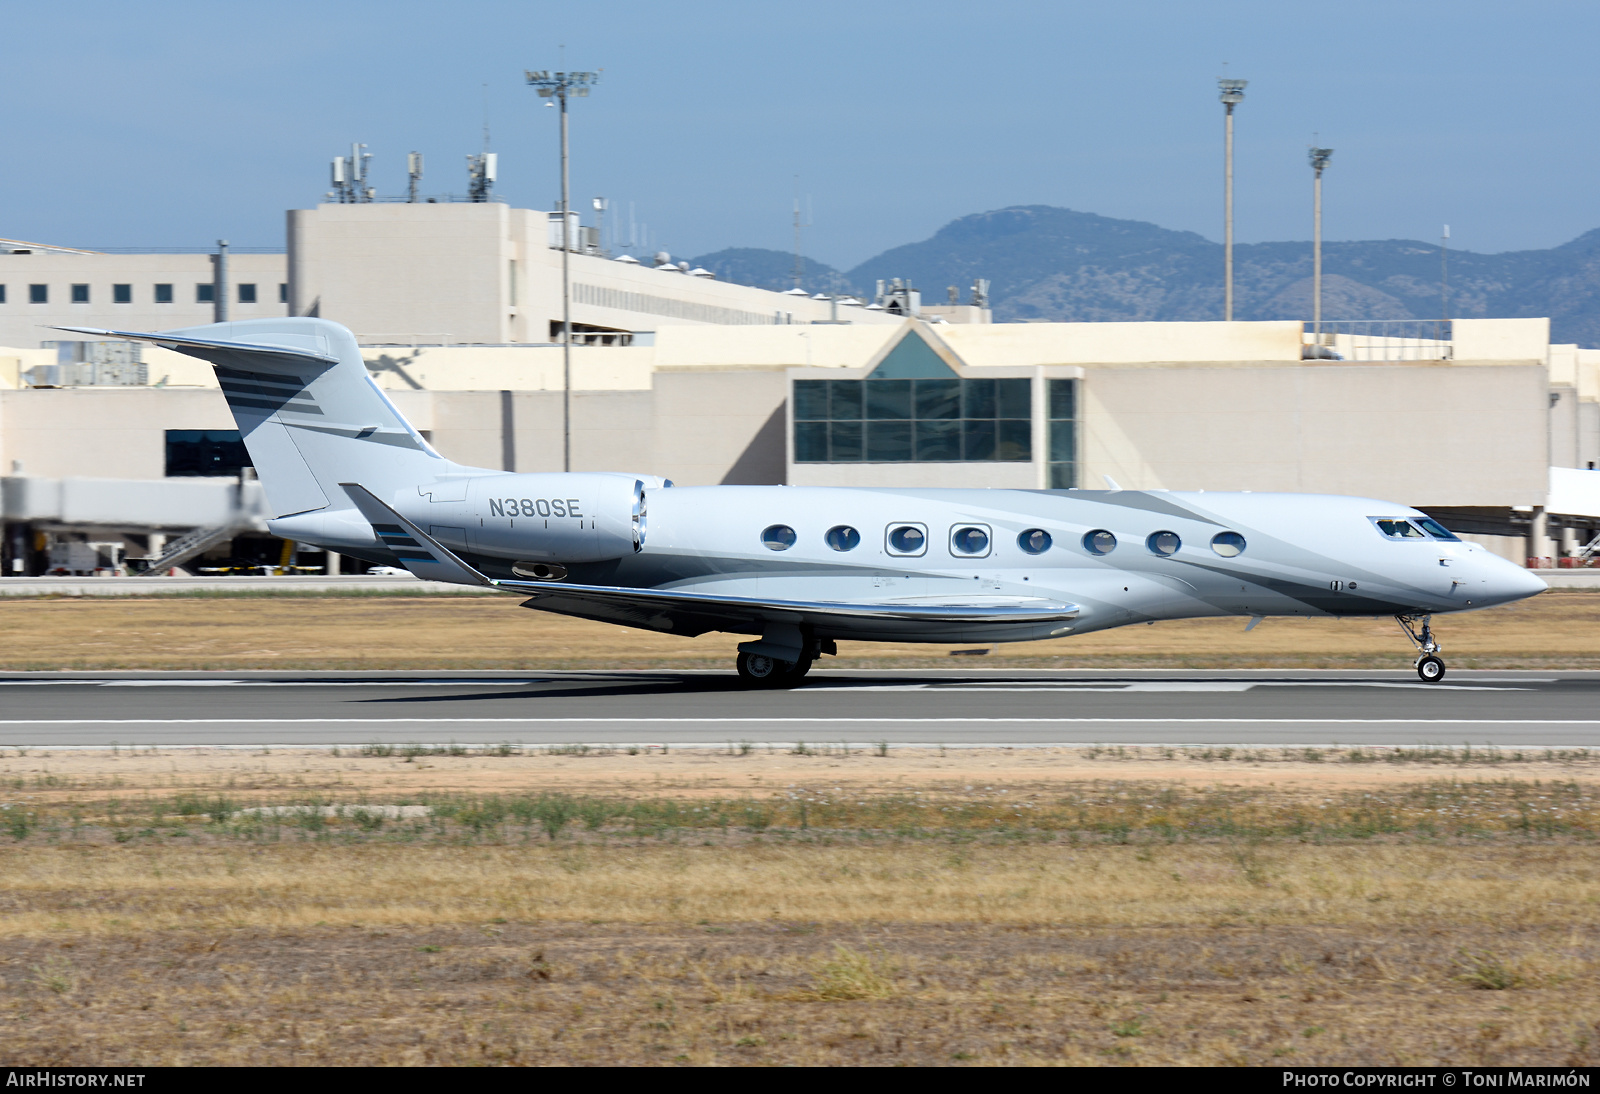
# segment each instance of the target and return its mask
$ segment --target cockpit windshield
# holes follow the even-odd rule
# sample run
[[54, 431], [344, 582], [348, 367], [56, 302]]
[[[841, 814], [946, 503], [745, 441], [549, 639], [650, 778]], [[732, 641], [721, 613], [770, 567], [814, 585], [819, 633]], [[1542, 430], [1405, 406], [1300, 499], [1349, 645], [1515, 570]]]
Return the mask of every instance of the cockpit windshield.
[[1391, 539], [1424, 541], [1430, 538], [1442, 540], [1459, 542], [1458, 537], [1430, 518], [1425, 517], [1411, 518], [1381, 518], [1373, 517], [1372, 522], [1384, 536]]
[[1433, 519], [1424, 517], [1414, 521], [1436, 539], [1459, 542], [1459, 538]]
[[1385, 536], [1395, 539], [1427, 539], [1426, 535], [1408, 520], [1400, 519], [1375, 518], [1374, 522], [1378, 528]]

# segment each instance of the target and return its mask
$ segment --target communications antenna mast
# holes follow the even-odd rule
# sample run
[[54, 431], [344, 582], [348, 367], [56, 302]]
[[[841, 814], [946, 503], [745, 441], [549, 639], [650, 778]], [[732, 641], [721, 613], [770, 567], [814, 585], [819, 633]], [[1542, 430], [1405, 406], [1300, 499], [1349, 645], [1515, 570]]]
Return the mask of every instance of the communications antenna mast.
[[423, 174], [423, 155], [419, 152], [409, 152], [407, 158], [408, 184], [407, 203], [415, 203], [418, 199], [418, 184]]
[[469, 177], [468, 198], [470, 202], [489, 202], [492, 198], [493, 186], [497, 179], [497, 153], [486, 152], [467, 156]]
[[[1448, 283], [1448, 244], [1450, 233], [1449, 225], [1445, 224], [1442, 231], [1441, 242], [1441, 294], [1442, 320], [1447, 323], [1450, 319], [1449, 310]], [[1442, 332], [1441, 338], [1445, 337]]]
[[802, 252], [802, 229], [812, 226], [811, 221], [809, 196], [807, 200], [807, 216], [802, 220], [801, 204], [798, 192], [798, 176], [796, 176], [796, 195], [794, 201], [793, 226], [794, 236], [794, 261], [792, 273], [793, 289], [803, 289], [804, 267]]
[[349, 157], [340, 156], [333, 159], [331, 166], [331, 180], [334, 188], [330, 195], [337, 203], [361, 203], [374, 201], [375, 191], [366, 185], [369, 176], [371, 155], [365, 151], [366, 145], [353, 142]]

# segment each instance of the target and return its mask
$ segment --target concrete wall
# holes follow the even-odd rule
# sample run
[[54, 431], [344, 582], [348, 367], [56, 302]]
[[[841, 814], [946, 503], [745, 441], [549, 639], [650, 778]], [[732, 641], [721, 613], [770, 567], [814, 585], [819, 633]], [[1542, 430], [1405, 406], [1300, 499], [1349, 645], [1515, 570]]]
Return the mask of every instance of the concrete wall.
[[[549, 246], [548, 214], [498, 203], [332, 204], [288, 212], [289, 278], [292, 315], [314, 314], [346, 324], [363, 343], [544, 343], [551, 340], [551, 323], [561, 321], [561, 251]], [[568, 254], [572, 323], [626, 331], [653, 331], [673, 325], [805, 325], [831, 317], [829, 303], [583, 254]], [[893, 325], [899, 321], [882, 313], [846, 307], [840, 317], [859, 324]]]
[[1515, 364], [1470, 367], [1392, 363], [1376, 365], [1329, 364], [1247, 368], [1089, 369], [1084, 385], [1083, 482], [1096, 485], [1108, 473], [1125, 488], [1325, 492], [1389, 498], [1415, 505], [1541, 505], [1546, 491], [1545, 420], [1548, 399], [1543, 365]]
[[[0, 345], [33, 348], [43, 341], [82, 337], [48, 328], [56, 324], [142, 331], [180, 328], [213, 322], [213, 304], [196, 301], [196, 285], [214, 283], [213, 257], [205, 254], [0, 254], [0, 283], [6, 287], [4, 304], [0, 304]], [[287, 305], [279, 302], [279, 286], [286, 282], [287, 259], [281, 254], [231, 254], [229, 260], [232, 319], [264, 318], [288, 314]], [[48, 304], [29, 304], [29, 285], [44, 284], [50, 289]], [[113, 284], [130, 284], [133, 302], [119, 305], [112, 302]], [[159, 283], [173, 285], [173, 303], [155, 304], [153, 287]], [[257, 285], [257, 303], [243, 304], [237, 302], [239, 284]], [[71, 304], [71, 285], [87, 284], [91, 293], [89, 303]]]
[[1300, 360], [1303, 325], [1295, 320], [1278, 322], [1068, 323], [938, 327], [937, 334], [970, 366], [1053, 364], [1124, 364], [1148, 362], [1296, 362]]
[[[1444, 506], [1543, 506], [1550, 448], [1583, 455], [1586, 418], [1600, 404], [1583, 400], [1589, 365], [1573, 357], [1576, 425], [1551, 437], [1565, 404], [1550, 408], [1546, 365], [1540, 361], [1363, 364], [1251, 360], [1243, 364], [1100, 362], [1077, 366], [1041, 363], [1062, 354], [1070, 335], [1041, 324], [938, 328], [947, 343], [991, 368], [1082, 377], [1079, 482], [1097, 488], [1107, 473], [1128, 488], [1287, 490], [1372, 495], [1414, 504]], [[574, 469], [654, 473], [684, 484], [784, 482], [786, 368], [865, 367], [898, 331], [898, 327], [664, 327], [655, 346], [573, 348], [572, 446]], [[529, 471], [561, 468], [561, 351], [547, 347], [370, 350], [367, 356], [399, 408], [451, 459], [477, 466]], [[50, 477], [162, 477], [165, 430], [235, 428], [207, 365], [151, 348], [151, 375], [197, 387], [0, 390], [0, 472], [19, 459], [28, 474]], [[1043, 482], [1043, 437], [1036, 431], [1037, 463], [1025, 464], [796, 465], [788, 475], [794, 484], [1037, 487]], [[1261, 325], [1259, 354], [1283, 324], [1196, 324], [1230, 335]], [[1166, 335], [1137, 330], [1126, 334], [1154, 346]], [[1217, 342], [1218, 354], [1241, 348]]]
[[13, 461], [21, 461], [25, 474], [51, 478], [82, 477], [114, 477], [157, 480], [165, 475], [165, 429], [235, 429], [235, 423], [219, 390], [98, 387], [0, 391], [0, 466], [10, 471]]
[[862, 462], [843, 464], [794, 464], [791, 473], [793, 486], [934, 488], [992, 488], [1035, 489], [1039, 487], [1041, 475], [1038, 462], [1016, 463], [983, 462], [874, 464]]

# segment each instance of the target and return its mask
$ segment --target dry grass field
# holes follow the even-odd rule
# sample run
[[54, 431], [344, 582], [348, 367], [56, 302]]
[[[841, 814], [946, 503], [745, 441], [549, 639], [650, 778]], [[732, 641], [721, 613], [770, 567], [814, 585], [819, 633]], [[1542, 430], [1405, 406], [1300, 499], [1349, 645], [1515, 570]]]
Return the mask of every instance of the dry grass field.
[[[0, 670], [90, 669], [471, 669], [731, 667], [740, 636], [716, 634], [686, 639], [524, 610], [515, 597], [465, 596], [58, 598], [0, 598], [0, 632], [28, 637], [0, 645]], [[1157, 667], [1408, 668], [1414, 654], [1393, 620], [1270, 619], [1246, 634], [1242, 620], [1173, 621], [1059, 640], [1005, 645], [977, 663], [990, 667]], [[1516, 605], [1438, 618], [1438, 632], [1452, 667], [1600, 668], [1600, 591], [1555, 590]], [[840, 656], [823, 663], [847, 667], [948, 665], [950, 647], [840, 643]]]
[[[6, 751], [0, 755], [0, 1065], [319, 1064], [1596, 1064], [1600, 1046], [1600, 761], [1589, 754], [1347, 749], [766, 750], [737, 744], [715, 751], [399, 747], [376, 743], [350, 751]], [[735, 636], [685, 640], [526, 612], [511, 598], [209, 597], [136, 600], [0, 600], [4, 669], [728, 668]], [[1411, 655], [1390, 621], [1268, 621], [1248, 634], [1231, 620], [1176, 623], [1004, 648], [973, 665], [992, 667], [1406, 667]], [[1600, 594], [1557, 591], [1516, 606], [1442, 620], [1441, 635], [1454, 667], [1600, 667]], [[843, 646], [837, 665], [954, 665], [945, 648]]]
[[1600, 1063], [1600, 762], [1585, 753], [1498, 754], [1443, 750], [1042, 750], [695, 753], [370, 748], [349, 752], [7, 752], [0, 759], [0, 1065], [341, 1064], [1533, 1064], [1580, 1066]]

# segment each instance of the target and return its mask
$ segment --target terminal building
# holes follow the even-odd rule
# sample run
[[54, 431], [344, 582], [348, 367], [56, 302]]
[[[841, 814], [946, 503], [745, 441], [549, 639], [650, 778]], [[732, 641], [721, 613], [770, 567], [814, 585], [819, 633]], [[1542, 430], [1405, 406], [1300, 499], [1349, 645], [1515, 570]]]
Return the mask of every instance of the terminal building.
[[[45, 324], [162, 330], [214, 321], [223, 289], [228, 319], [317, 314], [355, 330], [373, 378], [443, 455], [462, 463], [511, 471], [560, 470], [566, 426], [575, 470], [644, 471], [685, 485], [730, 484], [1324, 492], [1370, 496], [1416, 506], [1509, 558], [1581, 561], [1600, 524], [1600, 352], [1550, 343], [1546, 319], [1460, 320], [1411, 332], [1402, 325], [1280, 322], [993, 324], [983, 303], [924, 308], [909, 285], [891, 285], [862, 302], [729, 284], [661, 258], [642, 263], [602, 254], [584, 225], [497, 203], [373, 203], [330, 203], [289, 213], [287, 253], [217, 255], [109, 255], [14, 244], [1, 256], [0, 445], [4, 575], [154, 568], [214, 572], [255, 566], [339, 567], [340, 562], [265, 536], [263, 500], [209, 365], [169, 351], [48, 331]], [[562, 346], [560, 267], [567, 246], [574, 345]], [[571, 355], [571, 420], [562, 420], [565, 351]]]

